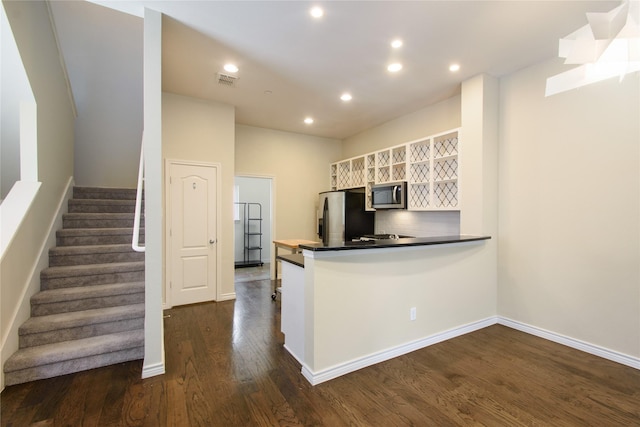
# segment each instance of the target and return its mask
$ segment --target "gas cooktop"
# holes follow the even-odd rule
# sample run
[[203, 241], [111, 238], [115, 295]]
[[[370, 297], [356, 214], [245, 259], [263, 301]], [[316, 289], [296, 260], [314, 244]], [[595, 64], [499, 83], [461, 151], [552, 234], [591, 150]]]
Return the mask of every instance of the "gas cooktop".
[[413, 238], [413, 236], [402, 235], [392, 234], [372, 234], [370, 235], [365, 235], [356, 240], [364, 241], [375, 240], [391, 240], [403, 238]]

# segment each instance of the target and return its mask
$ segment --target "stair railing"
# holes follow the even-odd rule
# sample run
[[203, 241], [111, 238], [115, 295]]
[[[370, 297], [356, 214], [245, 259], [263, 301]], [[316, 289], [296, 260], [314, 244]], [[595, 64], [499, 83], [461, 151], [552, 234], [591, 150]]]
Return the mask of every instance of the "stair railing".
[[144, 179], [144, 133], [143, 135], [141, 146], [140, 158], [138, 176], [135, 209], [132, 242], [132, 249], [137, 252], [145, 252], [145, 246], [141, 246], [139, 242], [141, 212], [141, 203]]

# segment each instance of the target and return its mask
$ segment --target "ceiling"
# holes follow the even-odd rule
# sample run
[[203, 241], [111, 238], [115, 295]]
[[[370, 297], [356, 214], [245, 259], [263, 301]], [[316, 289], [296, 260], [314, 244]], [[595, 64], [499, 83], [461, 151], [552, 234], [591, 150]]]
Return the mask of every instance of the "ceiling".
[[[540, 61], [557, 56], [558, 39], [587, 24], [585, 12], [606, 12], [618, 5], [619, 1], [327, 1], [315, 3], [298, 1], [94, 1], [102, 5], [141, 17], [145, 6], [166, 14], [163, 23], [163, 91], [226, 103], [236, 107], [236, 123], [332, 138], [342, 139], [460, 93], [460, 82], [482, 72], [499, 77]], [[233, 87], [219, 84], [217, 75], [228, 61], [240, 67]], [[313, 19], [308, 12], [316, 3], [326, 11], [321, 19]], [[391, 61], [402, 62], [403, 70], [392, 74], [385, 69]], [[74, 33], [77, 20], [69, 20], [59, 32]], [[66, 13], [62, 2], [54, 2], [54, 16]], [[394, 50], [389, 43], [395, 38], [402, 38], [404, 45]], [[343, 92], [350, 92], [354, 98], [349, 102], [339, 100]], [[461, 68], [455, 73], [448, 71], [451, 63], [458, 63]], [[306, 116], [315, 118], [312, 126], [302, 123]], [[94, 18], [103, 8], [91, 4]]]

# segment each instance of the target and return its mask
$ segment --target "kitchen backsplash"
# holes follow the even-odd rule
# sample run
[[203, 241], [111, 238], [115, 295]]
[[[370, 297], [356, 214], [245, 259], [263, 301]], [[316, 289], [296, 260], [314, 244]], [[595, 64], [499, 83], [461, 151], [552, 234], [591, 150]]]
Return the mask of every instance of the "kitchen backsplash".
[[375, 234], [381, 234], [390, 233], [408, 235], [416, 237], [441, 236], [456, 235], [460, 234], [460, 211], [447, 211], [425, 212], [402, 210], [386, 210], [384, 211], [376, 211], [375, 216]]

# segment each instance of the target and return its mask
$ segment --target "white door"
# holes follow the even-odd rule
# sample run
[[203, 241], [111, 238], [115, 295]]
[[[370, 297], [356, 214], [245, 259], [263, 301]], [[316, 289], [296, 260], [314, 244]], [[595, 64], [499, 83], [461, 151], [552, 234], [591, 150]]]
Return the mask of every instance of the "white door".
[[216, 286], [217, 234], [216, 225], [217, 191], [217, 168], [213, 166], [169, 162], [169, 181], [167, 198], [168, 208], [168, 251], [170, 259], [167, 261], [170, 305], [174, 306], [214, 300], [216, 296]]

